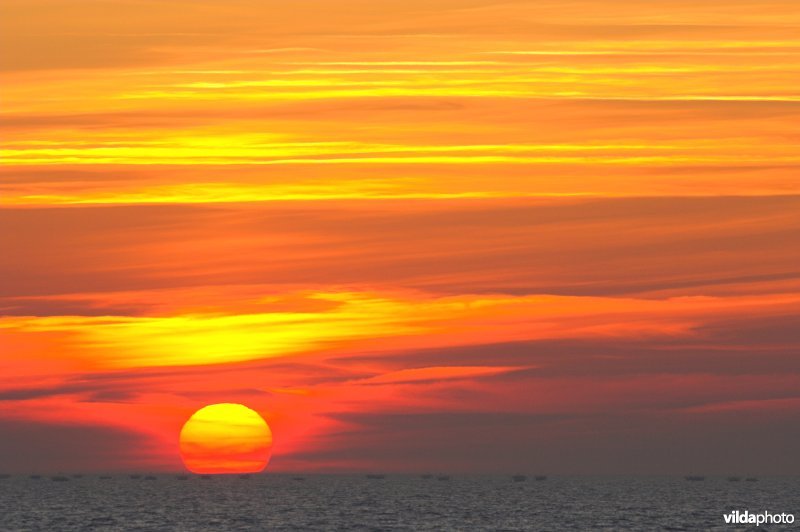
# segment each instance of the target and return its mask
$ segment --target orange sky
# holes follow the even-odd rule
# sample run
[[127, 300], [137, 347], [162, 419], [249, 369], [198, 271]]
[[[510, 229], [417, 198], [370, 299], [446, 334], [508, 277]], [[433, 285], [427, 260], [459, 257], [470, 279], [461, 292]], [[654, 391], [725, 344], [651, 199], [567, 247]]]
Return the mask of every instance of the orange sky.
[[6, 0], [0, 8], [3, 95], [0, 185], [0, 428], [0, 471], [181, 469], [177, 435], [192, 411], [211, 403], [244, 403], [266, 417], [275, 436], [270, 471], [438, 471], [607, 473], [800, 473], [796, 449], [800, 416], [800, 91], [800, 13], [794, 0], [671, 1], [319, 0], [288, 2], [253, 0]]

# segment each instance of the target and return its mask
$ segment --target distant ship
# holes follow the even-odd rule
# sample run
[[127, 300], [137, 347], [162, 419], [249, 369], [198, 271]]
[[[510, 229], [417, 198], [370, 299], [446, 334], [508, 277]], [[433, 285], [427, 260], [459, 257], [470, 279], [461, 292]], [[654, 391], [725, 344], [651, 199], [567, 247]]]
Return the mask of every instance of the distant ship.
[[368, 474], [367, 473], [366, 478], [373, 479], [384, 479], [386, 475], [382, 474]]
[[703, 481], [705, 480], [705, 476], [700, 476], [690, 475], [685, 477], [685, 480], [690, 481]]
[[737, 482], [741, 481], [741, 477], [735, 476], [731, 476], [726, 479], [730, 482]]
[[524, 475], [514, 475], [512, 478], [514, 482], [523, 482], [528, 478]]
[[548, 477], [545, 475], [539, 475], [535, 476], [535, 478], [536, 481], [543, 481], [547, 480]]

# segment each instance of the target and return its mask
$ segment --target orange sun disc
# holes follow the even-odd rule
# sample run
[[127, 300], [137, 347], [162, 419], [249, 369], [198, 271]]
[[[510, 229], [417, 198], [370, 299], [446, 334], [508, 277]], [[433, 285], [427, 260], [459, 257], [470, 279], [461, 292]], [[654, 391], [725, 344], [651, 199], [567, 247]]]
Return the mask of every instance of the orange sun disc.
[[195, 412], [183, 426], [179, 439], [181, 457], [188, 471], [199, 474], [238, 473], [251, 473], [263, 471], [271, 457], [272, 433], [266, 422], [257, 412], [240, 404], [223, 403], [205, 406]]

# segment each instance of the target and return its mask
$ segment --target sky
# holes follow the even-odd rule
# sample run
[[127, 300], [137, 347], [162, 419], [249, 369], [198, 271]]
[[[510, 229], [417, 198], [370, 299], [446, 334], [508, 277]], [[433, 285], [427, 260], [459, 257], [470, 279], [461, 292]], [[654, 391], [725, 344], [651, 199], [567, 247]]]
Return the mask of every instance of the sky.
[[605, 474], [800, 474], [800, 118], [800, 13], [794, 0], [550, 0], [225, 0], [4, 0], [0, 9], [2, 99], [0, 205], [0, 472], [182, 470], [177, 436], [192, 412], [212, 403], [240, 403], [262, 414], [274, 437], [269, 471]]

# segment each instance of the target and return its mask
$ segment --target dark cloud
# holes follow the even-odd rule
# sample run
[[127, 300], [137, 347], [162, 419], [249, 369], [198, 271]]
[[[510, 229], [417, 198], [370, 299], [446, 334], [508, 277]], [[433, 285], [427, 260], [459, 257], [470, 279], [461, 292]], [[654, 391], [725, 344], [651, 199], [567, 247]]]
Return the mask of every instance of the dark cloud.
[[774, 314], [766, 317], [756, 316], [734, 319], [722, 319], [714, 320], [697, 328], [697, 332], [703, 336], [713, 338], [717, 343], [748, 350], [763, 351], [763, 355], [767, 355], [771, 352], [788, 354], [794, 352], [800, 344], [800, 314]]
[[[800, 196], [767, 197], [643, 198], [537, 202], [485, 202], [481, 205], [384, 202], [369, 208], [353, 209], [337, 205], [282, 204], [265, 206], [157, 206], [7, 210], [0, 212], [6, 258], [0, 266], [3, 283], [0, 294], [19, 297], [50, 294], [203, 285], [270, 283], [274, 285], [367, 285], [383, 283], [415, 287], [444, 294], [484, 292], [620, 296], [670, 290], [672, 295], [734, 294], [743, 287], [797, 279], [800, 248], [785, 245], [800, 240]], [[53, 265], [58, 264], [59, 276], [53, 276]]]
[[0, 401], [23, 401], [67, 395], [76, 395], [79, 401], [92, 402], [129, 402], [139, 394], [132, 389], [136, 386], [130, 382], [124, 383], [116, 382], [112, 384], [97, 383], [79, 377], [71, 378], [59, 385], [43, 387], [11, 388], [0, 390]]
[[[520, 414], [497, 412], [466, 412], [461, 413], [389, 414], [384, 413], [335, 415], [335, 419], [348, 427], [337, 434], [326, 436], [319, 444], [320, 451], [292, 455], [282, 458], [288, 462], [295, 460], [308, 464], [343, 463], [366, 470], [398, 468], [403, 471], [442, 471], [607, 474], [639, 474], [699, 472], [707, 474], [753, 473], [760, 474], [790, 474], [800, 472], [800, 459], [794, 449], [794, 443], [800, 434], [797, 412], [774, 417], [749, 414], [723, 415], [714, 419], [698, 415], [661, 414], [649, 412], [639, 414], [607, 412], [589, 416]], [[283, 459], [276, 457], [275, 466]]]
[[99, 305], [91, 301], [70, 301], [47, 299], [11, 298], [0, 301], [0, 315], [13, 316], [110, 316], [130, 316], [141, 315], [147, 310], [147, 306], [117, 305]]
[[0, 471], [20, 473], [37, 472], [41, 473], [102, 471], [136, 469], [141, 466], [137, 458], [144, 455], [151, 445], [144, 435], [116, 428], [90, 425], [75, 425], [5, 419], [0, 421]]
[[[309, 361], [289, 361], [274, 359], [207, 366], [186, 366], [170, 368], [141, 368], [134, 370], [112, 371], [78, 374], [65, 378], [63, 382], [50, 386], [8, 387], [0, 390], [0, 401], [24, 401], [49, 398], [59, 396], [73, 396], [78, 402], [132, 402], [143, 393], [169, 393], [176, 396], [213, 402], [217, 399], [222, 402], [231, 397], [248, 396], [262, 398], [273, 394], [268, 388], [279, 388], [283, 386], [313, 386], [342, 383], [374, 376], [374, 372], [350, 369], [347, 364], [337, 364]], [[210, 370], [224, 379], [228, 386], [209, 386], [207, 381]]]
[[716, 320], [698, 327], [693, 334], [672, 336], [651, 336], [643, 338], [563, 338], [386, 352], [379, 354], [360, 354], [327, 360], [332, 364], [374, 364], [393, 371], [411, 367], [460, 366], [516, 367], [520, 370], [480, 378], [504, 381], [529, 378], [590, 377], [604, 378], [643, 375], [777, 375], [800, 374], [800, 360], [795, 354], [800, 341], [800, 324], [796, 315], [784, 315], [720, 321]]

